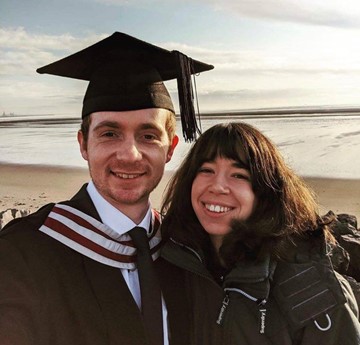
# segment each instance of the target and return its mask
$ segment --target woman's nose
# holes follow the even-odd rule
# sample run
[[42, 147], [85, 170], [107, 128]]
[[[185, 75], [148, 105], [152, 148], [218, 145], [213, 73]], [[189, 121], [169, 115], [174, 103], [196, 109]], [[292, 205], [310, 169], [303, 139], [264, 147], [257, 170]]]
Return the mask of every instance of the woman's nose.
[[210, 192], [222, 194], [230, 192], [229, 191], [229, 187], [226, 178], [223, 176], [219, 176], [215, 175], [211, 182], [210, 186], [209, 188]]

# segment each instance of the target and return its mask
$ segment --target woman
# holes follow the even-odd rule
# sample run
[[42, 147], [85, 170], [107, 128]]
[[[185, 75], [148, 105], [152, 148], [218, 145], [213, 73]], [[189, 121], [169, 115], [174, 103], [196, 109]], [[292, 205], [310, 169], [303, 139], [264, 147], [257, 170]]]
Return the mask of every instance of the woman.
[[218, 124], [205, 132], [194, 145], [169, 184], [161, 212], [166, 214], [162, 226], [163, 237], [166, 241], [162, 254], [165, 259], [181, 268], [191, 311], [191, 340], [193, 344], [290, 345], [334, 344], [351, 345], [360, 344], [360, 326], [358, 320], [358, 308], [353, 294], [347, 282], [333, 270], [327, 254], [328, 245], [333, 239], [327, 225], [332, 219], [323, 219], [318, 215], [316, 202], [311, 191], [304, 183], [285, 163], [278, 150], [271, 141], [255, 128], [245, 123]]

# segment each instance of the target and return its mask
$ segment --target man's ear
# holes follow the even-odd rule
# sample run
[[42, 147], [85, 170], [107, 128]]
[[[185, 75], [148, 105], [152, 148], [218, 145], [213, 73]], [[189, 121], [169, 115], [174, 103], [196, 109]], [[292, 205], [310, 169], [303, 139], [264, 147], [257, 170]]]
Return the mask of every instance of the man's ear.
[[88, 160], [87, 147], [87, 142], [85, 141], [84, 136], [81, 130], [79, 130], [77, 134], [77, 138], [79, 145], [80, 150], [82, 157], [86, 160]]
[[170, 161], [174, 152], [175, 148], [177, 145], [179, 141], [179, 139], [177, 135], [175, 135], [172, 140], [172, 142], [170, 146], [167, 154], [167, 158], [166, 163]]

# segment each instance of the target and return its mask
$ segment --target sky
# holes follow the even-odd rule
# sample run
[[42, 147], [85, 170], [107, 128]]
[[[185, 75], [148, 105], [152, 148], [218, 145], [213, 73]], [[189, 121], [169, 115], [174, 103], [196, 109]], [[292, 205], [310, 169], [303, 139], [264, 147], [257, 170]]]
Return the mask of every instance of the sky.
[[[88, 82], [53, 76], [36, 74], [36, 69], [80, 50], [118, 31], [128, 34], [170, 50], [178, 50], [195, 59], [214, 65], [216, 69], [196, 76], [196, 85], [200, 112], [243, 110], [263, 108], [335, 106], [360, 106], [360, 0], [201, 0], [131, 0], [0, 0], [0, 113], [31, 114], [43, 114], [76, 115], [81, 113], [82, 101]], [[173, 98], [177, 110], [176, 82], [165, 82]]]

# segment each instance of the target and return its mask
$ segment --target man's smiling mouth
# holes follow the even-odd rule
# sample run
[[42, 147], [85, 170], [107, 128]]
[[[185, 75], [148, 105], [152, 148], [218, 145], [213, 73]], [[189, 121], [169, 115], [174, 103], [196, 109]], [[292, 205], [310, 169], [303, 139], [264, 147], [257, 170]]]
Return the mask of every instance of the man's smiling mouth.
[[117, 177], [124, 179], [134, 179], [139, 177], [145, 175], [145, 173], [129, 174], [123, 173], [115, 173], [113, 172], [111, 173]]

